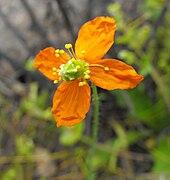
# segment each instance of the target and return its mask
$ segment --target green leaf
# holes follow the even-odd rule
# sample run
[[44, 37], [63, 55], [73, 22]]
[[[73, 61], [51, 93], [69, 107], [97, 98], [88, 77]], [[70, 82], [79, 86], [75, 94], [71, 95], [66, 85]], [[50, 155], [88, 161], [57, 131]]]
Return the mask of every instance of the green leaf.
[[149, 34], [150, 36], [151, 31], [151, 27], [149, 25], [145, 25], [139, 28], [134, 29], [134, 35], [131, 40], [130, 42], [129, 40], [129, 45], [132, 49], [139, 50], [145, 45], [146, 39], [147, 41]]
[[152, 150], [152, 154], [154, 161], [154, 167], [153, 165], [152, 171], [158, 173], [170, 173], [170, 153], [169, 155], [170, 151], [170, 135], [169, 137], [165, 137], [161, 139], [156, 147]]

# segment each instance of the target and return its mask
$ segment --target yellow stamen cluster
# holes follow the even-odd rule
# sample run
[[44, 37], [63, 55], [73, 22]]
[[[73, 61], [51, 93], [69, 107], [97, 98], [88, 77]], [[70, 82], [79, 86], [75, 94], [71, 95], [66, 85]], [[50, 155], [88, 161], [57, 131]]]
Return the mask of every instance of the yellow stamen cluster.
[[87, 74], [83, 77], [86, 79], [89, 79], [90, 77], [91, 76]]
[[84, 80], [81, 82], [79, 82], [79, 86], [83, 86], [87, 84], [86, 80], [89, 79], [90, 79], [90, 75], [88, 74], [90, 74], [90, 70], [88, 70], [90, 69], [86, 70], [84, 74], [85, 74], [83, 78]]
[[[54, 84], [56, 84], [61, 80], [68, 82], [71, 81], [78, 79], [81, 79], [81, 82], [79, 82], [79, 86], [83, 86], [87, 84], [87, 82], [86, 80], [90, 79], [90, 72], [89, 67], [100, 67], [104, 69], [105, 71], [109, 71], [109, 67], [106, 67], [100, 64], [90, 64], [86, 62], [83, 60], [77, 59], [74, 51], [73, 48], [72, 44], [65, 44], [65, 47], [68, 51], [70, 55], [70, 60], [65, 64], [60, 65], [59, 69], [55, 67], [52, 67], [52, 73], [54, 76], [58, 76], [57, 75], [61, 78], [54, 80]], [[58, 58], [62, 58], [62, 56], [65, 52], [64, 50], [60, 49], [56, 49], [55, 52], [55, 56]], [[85, 55], [87, 53], [85, 52], [87, 51], [83, 50], [81, 51], [82, 55]], [[80, 57], [83, 59], [84, 59], [84, 57]]]
[[52, 67], [52, 73], [54, 76], [58, 74], [57, 73], [61, 70], [56, 68], [57, 67]]
[[83, 86], [87, 84], [87, 82], [85, 81], [81, 81], [83, 82], [79, 82], [79, 86]]
[[[60, 71], [60, 69], [55, 68], [57, 67], [52, 67], [52, 73], [55, 77]], [[59, 80], [54, 80], [53, 83], [56, 84], [62, 79], [60, 77]]]
[[88, 74], [90, 74], [90, 70], [88, 68], [84, 73], [84, 78], [86, 79], [90, 79], [90, 75]]
[[61, 49], [60, 51], [60, 49], [56, 49], [55, 52], [55, 56], [58, 58], [59, 57], [65, 53], [65, 51]]

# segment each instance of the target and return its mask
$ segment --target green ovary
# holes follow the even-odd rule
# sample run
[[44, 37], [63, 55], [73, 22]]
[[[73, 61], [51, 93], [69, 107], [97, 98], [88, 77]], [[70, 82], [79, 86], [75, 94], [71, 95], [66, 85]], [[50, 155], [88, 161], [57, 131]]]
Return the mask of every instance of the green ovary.
[[63, 64], [60, 66], [60, 70], [59, 75], [61, 76], [62, 80], [67, 81], [67, 82], [70, 81], [83, 78], [86, 76], [84, 75], [88, 75], [89, 71], [89, 67], [88, 63], [84, 62], [86, 61], [72, 59], [70, 60], [65, 64]]

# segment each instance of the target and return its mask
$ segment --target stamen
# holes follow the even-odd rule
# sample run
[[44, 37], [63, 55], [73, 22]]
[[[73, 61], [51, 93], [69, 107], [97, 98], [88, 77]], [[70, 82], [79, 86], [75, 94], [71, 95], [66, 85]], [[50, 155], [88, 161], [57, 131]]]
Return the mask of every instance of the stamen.
[[72, 52], [74, 58], [76, 58], [75, 52], [74, 51], [72, 47], [70, 48]]
[[52, 67], [53, 72], [54, 71], [57, 71], [57, 68], [56, 67]]
[[87, 74], [83, 77], [86, 79], [89, 79], [90, 77], [91, 76]]
[[109, 71], [109, 68], [107, 67], [103, 68], [106, 70], [104, 71]]
[[64, 50], [60, 50], [59, 52], [60, 54], [64, 54], [66, 52]]
[[57, 72], [56, 72], [51, 73], [55, 76], [56, 74], [57, 76]]
[[87, 84], [86, 81], [82, 81], [84, 82], [79, 82], [79, 86], [83, 86]]
[[72, 44], [65, 44], [65, 47], [68, 51], [71, 56], [76, 59], [76, 56], [74, 51], [72, 47]]
[[70, 55], [71, 56], [75, 58], [74, 55], [70, 50], [69, 48], [68, 51]]
[[59, 54], [55, 54], [56, 57], [58, 58], [60, 55]]
[[90, 70], [86, 70], [86, 74], [89, 74], [90, 72]]
[[98, 64], [91, 64], [88, 66], [93, 67], [100, 67], [104, 69], [105, 71], [109, 71], [109, 67], [105, 67], [105, 66]]
[[62, 70], [58, 69], [55, 71], [59, 73], [59, 72]]
[[59, 51], [61, 50], [57, 49], [55, 51], [56, 54], [60, 52]]
[[72, 44], [65, 44], [65, 47], [66, 49], [70, 49], [72, 46]]
[[56, 84], [60, 81], [57, 80], [54, 80], [53, 83]]

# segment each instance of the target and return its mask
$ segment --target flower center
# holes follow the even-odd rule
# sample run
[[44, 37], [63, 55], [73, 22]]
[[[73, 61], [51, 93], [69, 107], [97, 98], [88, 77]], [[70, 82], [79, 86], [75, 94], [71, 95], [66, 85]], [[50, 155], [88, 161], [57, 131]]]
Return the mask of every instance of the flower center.
[[66, 81], [67, 82], [78, 79], [85, 78], [83, 79], [88, 79], [90, 77], [89, 74], [90, 73], [89, 68], [89, 64], [82, 60], [77, 60], [73, 58], [70, 60], [65, 64], [62, 64], [60, 67], [59, 76], [61, 76], [62, 80]]
[[[70, 60], [65, 64], [60, 65], [60, 68], [58, 69], [55, 67], [52, 68], [52, 71], [53, 75], [57, 75], [57, 72], [60, 77], [58, 80], [54, 80], [54, 84], [58, 83], [58, 81], [62, 80], [67, 82], [72, 81], [78, 79], [80, 79], [79, 86], [83, 86], [87, 84], [86, 79], [89, 79], [90, 77], [90, 72], [89, 67], [98, 67], [102, 68], [106, 71], [109, 71], [109, 68], [99, 64], [90, 64], [88, 63], [84, 60], [76, 59], [76, 56], [71, 44], [66, 44], [65, 47], [68, 51], [70, 55]], [[55, 56], [58, 58], [62, 57], [62, 56], [65, 52], [66, 51], [57, 49], [56, 51], [55, 49]], [[86, 53], [85, 49], [84, 51], [83, 49], [82, 54], [85, 55]]]

